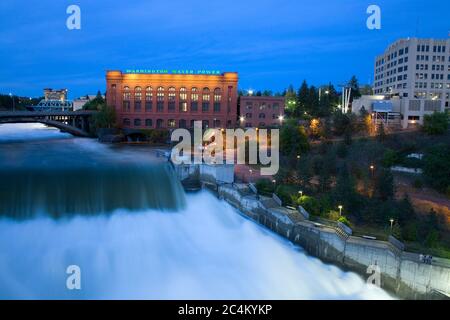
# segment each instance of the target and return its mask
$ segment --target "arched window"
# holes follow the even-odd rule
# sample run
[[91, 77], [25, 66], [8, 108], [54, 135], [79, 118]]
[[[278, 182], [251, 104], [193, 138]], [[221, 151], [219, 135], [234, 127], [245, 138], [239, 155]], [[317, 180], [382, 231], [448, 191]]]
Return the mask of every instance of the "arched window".
[[145, 122], [145, 126], [148, 127], [152, 127], [152, 119], [146, 119]]
[[123, 120], [123, 125], [126, 126], [130, 126], [131, 123], [130, 120], [131, 119], [125, 118]]
[[245, 117], [251, 119], [252, 117], [252, 113], [247, 113]]
[[210, 99], [210, 92], [209, 88], [205, 88], [203, 89], [202, 98], [202, 112], [207, 112], [209, 111]]
[[157, 119], [156, 126], [158, 129], [163, 128], [164, 124], [164, 123], [163, 119]]
[[134, 110], [135, 112], [139, 112], [141, 111], [142, 95], [142, 88], [138, 86], [135, 88], [134, 99]]
[[158, 87], [157, 92], [157, 110], [158, 112], [162, 112], [164, 109], [164, 103], [165, 97], [164, 88], [162, 87]]
[[145, 97], [145, 101], [146, 99], [145, 105], [145, 109], [146, 111], [150, 111], [152, 110], [153, 100], [153, 91], [152, 87], [148, 87], [146, 88]]
[[123, 100], [130, 100], [131, 98], [130, 88], [127, 86], [125, 86], [123, 90]]
[[195, 87], [194, 86], [191, 90], [191, 111], [196, 112], [198, 111], [198, 106], [199, 96], [198, 89]]
[[130, 110], [130, 103], [131, 95], [130, 90], [128, 86], [125, 86], [123, 90], [123, 111], [129, 112]]
[[134, 126], [141, 126], [141, 119], [134, 119]]
[[171, 111], [175, 111], [176, 92], [176, 90], [174, 87], [170, 87], [168, 90], [168, 110]]
[[265, 114], [264, 113], [260, 113], [259, 116], [260, 119], [265, 119]]
[[180, 88], [179, 99], [179, 111], [182, 112], [187, 112], [187, 90], [185, 87], [181, 87], [183, 88]]
[[216, 88], [214, 91], [214, 112], [220, 112], [221, 102], [222, 97], [221, 93], [221, 89], [220, 88]]

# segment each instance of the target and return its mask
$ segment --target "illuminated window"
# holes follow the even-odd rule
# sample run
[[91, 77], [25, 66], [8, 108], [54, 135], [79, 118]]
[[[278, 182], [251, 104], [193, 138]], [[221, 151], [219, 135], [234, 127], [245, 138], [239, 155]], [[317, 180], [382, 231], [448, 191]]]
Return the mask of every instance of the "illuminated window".
[[123, 111], [130, 111], [130, 103], [131, 95], [130, 90], [128, 86], [125, 86], [123, 92]]
[[214, 112], [220, 112], [221, 102], [222, 97], [221, 93], [221, 89], [220, 88], [216, 88], [214, 91]]
[[136, 87], [135, 90], [135, 98], [134, 105], [135, 111], [141, 111], [142, 92], [142, 91], [141, 87]]
[[194, 88], [191, 89], [191, 111], [197, 112], [198, 110], [198, 106], [199, 96], [198, 89], [194, 87]]
[[168, 110], [171, 111], [175, 111], [176, 92], [176, 90], [174, 87], [170, 87], [168, 90]]
[[146, 111], [150, 111], [152, 110], [153, 98], [153, 92], [152, 87], [147, 87], [146, 89], [145, 98], [146, 102], [145, 103], [145, 107]]
[[158, 87], [157, 92], [157, 110], [158, 112], [162, 112], [164, 109], [164, 101], [165, 97], [164, 88], [162, 87]]
[[131, 95], [130, 90], [128, 86], [125, 86], [123, 92], [123, 100], [129, 100], [131, 99]]
[[169, 119], [168, 122], [168, 126], [169, 128], [173, 128], [176, 127], [176, 121], [173, 119]]
[[207, 112], [209, 111], [210, 99], [210, 92], [209, 88], [205, 88], [203, 89], [202, 98], [202, 112]]

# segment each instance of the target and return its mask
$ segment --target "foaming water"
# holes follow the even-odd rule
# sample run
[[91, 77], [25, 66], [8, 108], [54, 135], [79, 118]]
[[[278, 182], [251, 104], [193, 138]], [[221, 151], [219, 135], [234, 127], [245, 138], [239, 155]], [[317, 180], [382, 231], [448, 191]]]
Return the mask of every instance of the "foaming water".
[[24, 142], [34, 140], [63, 139], [67, 139], [72, 137], [70, 134], [61, 132], [59, 129], [48, 127], [42, 124], [38, 123], [20, 123], [18, 124], [0, 124], [0, 143], [7, 142]]
[[[121, 210], [111, 216], [79, 217], [62, 221], [41, 218], [20, 223], [12, 220], [0, 220], [0, 298], [123, 299], [386, 299], [390, 297], [380, 289], [367, 284], [355, 274], [343, 272], [335, 267], [323, 264], [318, 260], [307, 256], [299, 249], [239, 215], [228, 205], [206, 192], [188, 196], [188, 207], [179, 213], [167, 214], [151, 210], [134, 214]], [[78, 265], [81, 269], [82, 279], [80, 292], [66, 290], [66, 268], [70, 265]]]
[[[348, 273], [307, 256], [297, 247], [243, 217], [226, 203], [206, 192], [185, 195], [169, 166], [154, 156], [149, 148], [109, 147], [92, 140], [75, 138], [41, 125], [35, 127], [28, 125], [0, 125], [0, 299], [386, 299], [390, 297], [381, 289], [368, 285], [354, 273]], [[78, 265], [81, 269], [81, 291], [71, 291], [66, 288], [67, 277], [66, 270], [69, 265]]]

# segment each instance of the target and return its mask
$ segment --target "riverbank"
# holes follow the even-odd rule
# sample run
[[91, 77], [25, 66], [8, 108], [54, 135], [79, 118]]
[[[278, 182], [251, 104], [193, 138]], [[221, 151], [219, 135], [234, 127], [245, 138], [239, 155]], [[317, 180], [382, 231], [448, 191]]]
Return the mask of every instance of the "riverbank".
[[217, 187], [217, 195], [232, 205], [249, 218], [305, 249], [309, 254], [318, 258], [325, 262], [335, 264], [343, 269], [355, 272], [364, 278], [368, 278], [372, 273], [368, 273], [369, 267], [378, 266], [381, 271], [381, 287], [403, 299], [450, 299], [450, 260], [435, 258], [431, 265], [420, 262], [419, 255], [403, 251], [401, 244], [394, 239], [388, 242], [368, 239], [352, 236], [350, 231], [343, 227], [336, 227], [315, 223], [311, 221], [297, 210], [288, 209], [281, 206], [273, 199], [257, 195], [245, 184], [222, 184]]

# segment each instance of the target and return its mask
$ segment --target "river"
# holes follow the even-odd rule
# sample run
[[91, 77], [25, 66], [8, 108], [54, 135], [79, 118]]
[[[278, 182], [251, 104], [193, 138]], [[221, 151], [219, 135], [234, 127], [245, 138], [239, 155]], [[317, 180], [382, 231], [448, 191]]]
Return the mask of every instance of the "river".
[[[379, 288], [367, 284], [357, 274], [346, 272], [306, 255], [303, 250], [242, 216], [235, 209], [206, 191], [190, 194], [185, 193], [170, 167], [151, 148], [132, 146], [112, 146], [101, 144], [94, 140], [77, 138], [39, 124], [0, 124], [0, 299], [390, 299], [389, 295]], [[68, 275], [65, 270], [72, 265], [79, 266], [81, 290], [69, 290], [66, 286]]]

